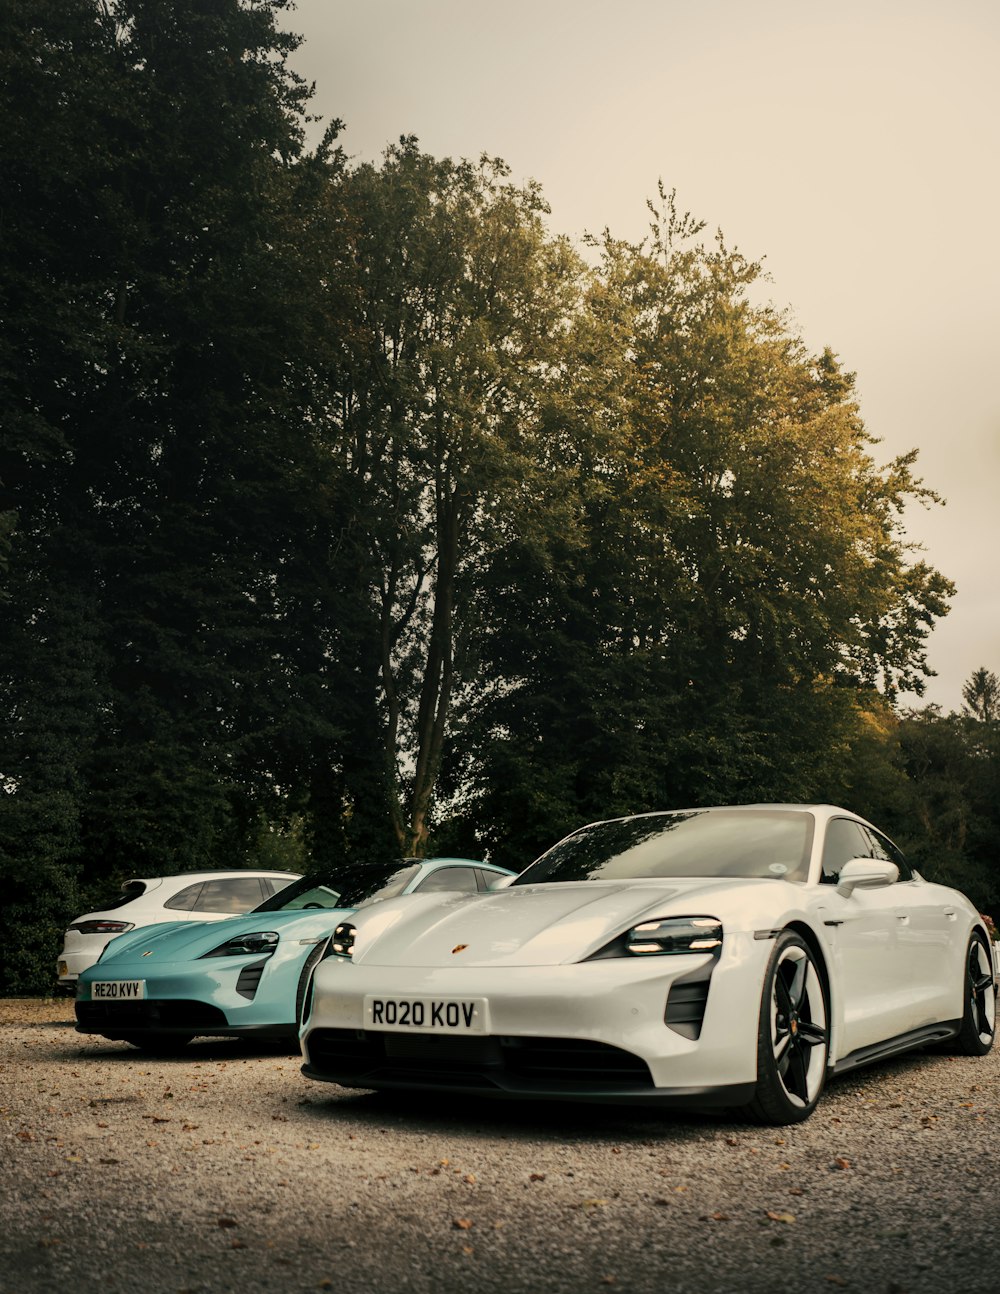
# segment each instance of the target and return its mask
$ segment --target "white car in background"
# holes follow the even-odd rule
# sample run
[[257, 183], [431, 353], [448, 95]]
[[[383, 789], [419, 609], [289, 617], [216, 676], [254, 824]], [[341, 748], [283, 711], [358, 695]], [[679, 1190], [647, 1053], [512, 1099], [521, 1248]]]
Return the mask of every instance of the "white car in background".
[[123, 884], [121, 895], [102, 910], [88, 913], [74, 920], [65, 932], [64, 946], [57, 960], [58, 988], [73, 993], [80, 973], [95, 963], [110, 940], [135, 928], [176, 921], [209, 922], [250, 911], [300, 876], [297, 872], [241, 870], [194, 871], [167, 877], [129, 879]]

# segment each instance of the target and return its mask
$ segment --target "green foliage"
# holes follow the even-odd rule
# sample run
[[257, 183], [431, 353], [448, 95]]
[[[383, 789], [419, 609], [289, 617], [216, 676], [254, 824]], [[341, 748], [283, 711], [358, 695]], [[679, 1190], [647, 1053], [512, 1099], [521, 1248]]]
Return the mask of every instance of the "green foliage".
[[[760, 269], [723, 243], [701, 243], [701, 228], [662, 191], [650, 240], [640, 247], [604, 239], [601, 278], [586, 299], [587, 318], [568, 335], [565, 386], [543, 415], [572, 471], [562, 481], [573, 522], [543, 548], [517, 543], [495, 553], [477, 608], [485, 629], [484, 676], [500, 681], [472, 700], [450, 778], [465, 796], [456, 813], [479, 824], [475, 837], [501, 861], [521, 865], [574, 821], [671, 805], [770, 800], [833, 799], [851, 783], [854, 752], [864, 747], [876, 698], [921, 685], [927, 627], [946, 610], [951, 585], [923, 563], [910, 564], [899, 517], [908, 498], [927, 498], [907, 456], [880, 470], [853, 398], [853, 382], [829, 352], [810, 356], [774, 312], [749, 300]], [[594, 387], [595, 357], [606, 388]]]
[[879, 467], [846, 374], [830, 351], [810, 355], [779, 314], [755, 303], [762, 271], [660, 192], [643, 245], [603, 238], [594, 268], [549, 229], [540, 188], [513, 184], [504, 162], [436, 160], [405, 137], [377, 165], [347, 165], [333, 124], [314, 153], [302, 146], [308, 88], [288, 69], [283, 0], [10, 0], [0, 16], [0, 167], [0, 693], [0, 858], [5, 886], [0, 992], [45, 987], [64, 922], [129, 875], [248, 864], [285, 866], [447, 847], [519, 866], [582, 819], [673, 805], [763, 799], [840, 799], [921, 829], [942, 876], [987, 866], [996, 678], [981, 670], [965, 698], [973, 719], [896, 718], [895, 696], [923, 686], [927, 634], [953, 592], [946, 578], [909, 554], [901, 521], [908, 502], [935, 500], [915, 475], [913, 454]]
[[[283, 63], [295, 40], [277, 32], [272, 1], [43, 0], [6, 6], [3, 21], [4, 190], [0, 243], [5, 327], [0, 349], [0, 565], [7, 567], [5, 612], [0, 630], [0, 714], [2, 721], [0, 832], [7, 889], [0, 941], [8, 952], [38, 925], [50, 969], [58, 933], [77, 901], [76, 881], [240, 863], [259, 847], [261, 811], [287, 812], [273, 788], [282, 764], [270, 749], [266, 729], [303, 704], [302, 683], [278, 652], [283, 603], [299, 596], [300, 573], [285, 558], [305, 547], [302, 478], [313, 478], [315, 457], [306, 423], [308, 339], [323, 320], [316, 229], [328, 227], [325, 211], [302, 218], [303, 193], [314, 195], [340, 165], [327, 143], [314, 159], [300, 159], [305, 88]], [[13, 969], [2, 983], [24, 989], [26, 971]]]

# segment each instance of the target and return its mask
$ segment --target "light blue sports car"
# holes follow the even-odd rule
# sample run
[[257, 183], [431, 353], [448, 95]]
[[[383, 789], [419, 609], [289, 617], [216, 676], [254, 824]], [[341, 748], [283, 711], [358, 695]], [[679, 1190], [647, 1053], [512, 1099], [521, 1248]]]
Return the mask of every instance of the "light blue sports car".
[[295, 1041], [310, 976], [335, 927], [351, 912], [380, 900], [418, 892], [482, 893], [513, 874], [499, 867], [459, 858], [435, 858], [427, 860], [394, 860], [385, 864], [348, 864], [295, 880], [249, 913], [210, 923], [175, 922], [136, 930], [111, 940], [97, 962], [78, 977], [76, 1005], [77, 1030], [132, 1044], [148, 1051], [168, 1053], [186, 1045], [194, 1036], [238, 1036]]

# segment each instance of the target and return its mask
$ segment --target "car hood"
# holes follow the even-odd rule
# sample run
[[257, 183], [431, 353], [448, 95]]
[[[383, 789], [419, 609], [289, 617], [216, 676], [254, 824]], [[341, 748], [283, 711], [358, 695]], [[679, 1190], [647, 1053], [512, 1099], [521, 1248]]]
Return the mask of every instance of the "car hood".
[[281, 940], [313, 941], [327, 937], [352, 909], [323, 909], [250, 913], [217, 921], [173, 923], [164, 927], [150, 927], [112, 940], [96, 969], [107, 966], [116, 961], [140, 960], [151, 969], [160, 963], [185, 961], [199, 958], [238, 936], [265, 931], [277, 932]]
[[481, 896], [415, 895], [404, 905], [390, 900], [370, 912], [357, 913], [354, 963], [377, 966], [455, 966], [459, 950], [463, 966], [520, 965], [556, 965], [575, 962], [590, 955], [637, 921], [656, 916], [683, 915], [721, 915], [720, 905], [731, 911], [734, 888], [776, 884], [768, 881], [700, 880], [556, 883], [512, 887]]

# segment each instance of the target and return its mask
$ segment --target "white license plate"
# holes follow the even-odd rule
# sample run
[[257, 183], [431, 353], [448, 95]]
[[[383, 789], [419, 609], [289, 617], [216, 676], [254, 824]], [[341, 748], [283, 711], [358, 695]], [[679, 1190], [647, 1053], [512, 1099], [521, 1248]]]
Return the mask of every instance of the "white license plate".
[[389, 998], [370, 995], [364, 1001], [366, 1027], [373, 1030], [426, 1032], [460, 1034], [486, 1034], [489, 1028], [487, 999]]
[[96, 981], [91, 984], [91, 1000], [142, 1000], [145, 995], [145, 981], [141, 980], [133, 981]]

